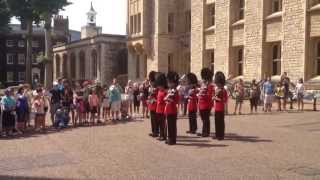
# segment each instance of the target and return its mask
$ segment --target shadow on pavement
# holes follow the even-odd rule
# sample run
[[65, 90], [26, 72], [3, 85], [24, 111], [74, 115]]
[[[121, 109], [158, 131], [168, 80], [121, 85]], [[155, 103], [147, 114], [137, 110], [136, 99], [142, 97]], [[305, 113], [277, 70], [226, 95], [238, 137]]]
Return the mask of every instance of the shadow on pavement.
[[[223, 140], [228, 141], [236, 141], [248, 143], [252, 143], [269, 142], [273, 142], [272, 140], [266, 139], [262, 139], [256, 136], [243, 136], [233, 133], [227, 133], [229, 134], [225, 134], [225, 139]], [[215, 133], [212, 133], [213, 137], [215, 137]]]
[[202, 148], [207, 148], [222, 147], [226, 147], [229, 145], [215, 144], [211, 144], [209, 143], [213, 141], [202, 139], [200, 137], [192, 136], [178, 136], [177, 139], [177, 144], [175, 145], [182, 146], [190, 146]]
[[222, 147], [228, 147], [228, 145], [219, 144], [215, 144], [199, 143], [189, 143], [191, 144], [185, 143], [179, 143], [179, 142], [175, 145], [182, 146], [189, 146], [201, 148], [207, 148]]

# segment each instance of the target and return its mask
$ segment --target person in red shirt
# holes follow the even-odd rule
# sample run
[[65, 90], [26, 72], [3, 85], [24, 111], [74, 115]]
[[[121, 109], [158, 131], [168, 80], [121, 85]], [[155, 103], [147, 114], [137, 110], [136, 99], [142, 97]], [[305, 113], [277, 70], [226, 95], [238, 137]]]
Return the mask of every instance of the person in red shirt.
[[202, 84], [198, 94], [198, 103], [200, 114], [203, 124], [202, 133], [197, 135], [200, 136], [205, 137], [209, 137], [210, 133], [210, 116], [213, 105], [212, 97], [214, 92], [214, 87], [212, 83], [213, 75], [212, 71], [210, 69], [206, 68], [203, 68], [201, 72]]
[[156, 74], [158, 74], [154, 71], [151, 71], [148, 76], [149, 80], [150, 83], [148, 101], [147, 99], [148, 106], [150, 113], [151, 127], [151, 131], [152, 131], [149, 135], [149, 136], [154, 137], [158, 137], [159, 135], [159, 125], [157, 122], [156, 112], [157, 104], [157, 98], [158, 90], [156, 86], [155, 79], [156, 81]]
[[166, 105], [165, 106], [165, 113], [167, 121], [168, 133], [168, 140], [165, 142], [169, 145], [174, 145], [176, 144], [177, 134], [177, 117], [178, 111], [177, 107], [179, 102], [179, 92], [177, 91], [177, 87], [179, 83], [179, 75], [175, 72], [169, 72], [167, 75], [168, 86], [169, 88], [167, 95], [165, 98]]
[[161, 73], [159, 73], [156, 78], [156, 85], [158, 89], [157, 98], [156, 110], [157, 116], [157, 123], [159, 124], [160, 136], [157, 140], [164, 141], [166, 140], [166, 133], [165, 129], [166, 125], [165, 116], [164, 111], [165, 113], [165, 104], [166, 106], [165, 98], [167, 95], [167, 80], [165, 74]]
[[215, 78], [214, 81], [216, 85], [215, 94], [213, 98], [213, 99], [215, 103], [214, 109], [215, 113], [215, 120], [216, 138], [219, 140], [223, 140], [225, 135], [225, 105], [228, 99], [228, 95], [227, 92], [224, 87], [226, 82], [226, 80], [225, 76], [222, 72], [218, 72], [215, 74]]
[[197, 130], [197, 111], [198, 101], [197, 97], [198, 91], [197, 86], [198, 88], [198, 81], [197, 76], [193, 73], [189, 73], [186, 75], [188, 86], [188, 93], [186, 98], [187, 100], [187, 106], [189, 121], [189, 131], [188, 131], [185, 133], [191, 134], [195, 134]]

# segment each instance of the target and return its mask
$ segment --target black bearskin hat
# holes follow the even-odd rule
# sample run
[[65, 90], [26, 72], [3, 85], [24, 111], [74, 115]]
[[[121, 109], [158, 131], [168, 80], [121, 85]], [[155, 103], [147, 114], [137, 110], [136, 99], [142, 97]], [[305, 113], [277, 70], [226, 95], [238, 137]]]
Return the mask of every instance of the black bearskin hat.
[[193, 73], [188, 73], [186, 76], [188, 84], [191, 85], [198, 84], [198, 80], [197, 76]]
[[168, 72], [167, 77], [168, 82], [174, 83], [174, 84], [178, 85], [179, 83], [179, 79], [180, 79], [178, 74], [175, 72]]
[[155, 80], [156, 86], [158, 86], [162, 87], [167, 88], [167, 82], [166, 75], [163, 73], [156, 73], [156, 77]]
[[212, 81], [213, 77], [213, 72], [208, 68], [203, 68], [201, 71], [201, 78], [206, 81]]
[[222, 87], [225, 86], [226, 82], [226, 79], [224, 73], [220, 71], [219, 71], [217, 72], [216, 72], [214, 80], [214, 83], [218, 86]]
[[149, 81], [151, 82], [155, 82], [156, 80], [156, 76], [157, 72], [153, 71], [151, 71], [148, 76]]

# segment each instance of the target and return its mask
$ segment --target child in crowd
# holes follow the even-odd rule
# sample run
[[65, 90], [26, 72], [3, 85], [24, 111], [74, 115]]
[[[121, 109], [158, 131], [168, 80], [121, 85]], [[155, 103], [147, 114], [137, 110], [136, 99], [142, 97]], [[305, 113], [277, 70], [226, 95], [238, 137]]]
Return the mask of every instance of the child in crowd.
[[303, 78], [299, 79], [295, 89], [297, 96], [298, 108], [299, 112], [300, 110], [303, 111], [304, 109], [304, 102], [303, 100], [305, 91], [303, 79], [301, 79]]
[[205, 137], [209, 137], [210, 133], [210, 116], [213, 105], [212, 97], [214, 92], [214, 87], [212, 83], [213, 78], [213, 74], [211, 70], [207, 68], [203, 68], [201, 72], [202, 83], [201, 87], [199, 91], [198, 97], [198, 101], [200, 114], [203, 124], [202, 133], [197, 135], [200, 136]]
[[75, 127], [77, 124], [77, 120], [79, 121], [79, 125], [83, 125], [83, 122], [86, 116], [85, 103], [84, 105], [83, 94], [81, 91], [82, 90], [77, 90], [75, 94], [74, 101], [77, 113], [76, 121], [75, 122]]
[[89, 96], [89, 104], [91, 112], [91, 117], [90, 115], [91, 123], [94, 124], [95, 122], [96, 114], [98, 113], [99, 101], [99, 99], [96, 93], [96, 89], [95, 88]]
[[189, 73], [186, 75], [188, 87], [189, 91], [187, 96], [186, 97], [187, 101], [188, 101], [187, 105], [189, 121], [189, 131], [186, 133], [195, 134], [197, 130], [197, 109], [198, 101], [197, 97], [198, 91], [198, 81], [197, 76], [193, 73]]
[[166, 139], [166, 128], [165, 114], [165, 104], [166, 106], [165, 98], [167, 95], [167, 80], [165, 74], [161, 73], [160, 72], [157, 76], [156, 80], [156, 84], [158, 88], [157, 101], [156, 114], [157, 112], [157, 120], [159, 125], [160, 131], [160, 137], [157, 139], [161, 141], [165, 141]]
[[275, 89], [275, 97], [277, 101], [278, 107], [278, 111], [281, 111], [281, 102], [284, 97], [284, 85], [283, 87], [281, 82], [279, 82], [278, 84], [277, 82], [277, 87]]
[[216, 137], [219, 140], [223, 140], [225, 135], [225, 103], [227, 102], [228, 96], [227, 92], [224, 87], [226, 82], [225, 75], [221, 72], [217, 72], [215, 76], [215, 83], [216, 87], [215, 90], [215, 94], [213, 98], [214, 102], [215, 119]]
[[177, 122], [178, 108], [177, 108], [179, 101], [179, 94], [176, 88], [178, 86], [179, 80], [179, 75], [175, 72], [169, 72], [167, 75], [168, 87], [169, 89], [167, 95], [164, 99], [166, 103], [165, 108], [165, 113], [167, 121], [168, 133], [168, 140], [165, 142], [169, 145], [174, 145], [176, 144], [177, 132]]
[[45, 101], [42, 92], [43, 91], [39, 89], [35, 91], [33, 95], [34, 97], [34, 99], [32, 107], [33, 111], [35, 114], [35, 129], [38, 131], [44, 131], [46, 126], [45, 125]]

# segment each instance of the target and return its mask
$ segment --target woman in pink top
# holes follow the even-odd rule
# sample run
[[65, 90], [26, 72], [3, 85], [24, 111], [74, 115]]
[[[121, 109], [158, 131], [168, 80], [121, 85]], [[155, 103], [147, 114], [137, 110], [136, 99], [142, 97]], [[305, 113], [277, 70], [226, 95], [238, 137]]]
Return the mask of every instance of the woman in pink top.
[[99, 100], [98, 96], [96, 92], [96, 90], [93, 90], [91, 94], [90, 94], [88, 99], [91, 113], [91, 117], [90, 118], [93, 125], [95, 122], [95, 117], [98, 111], [98, 107], [100, 107], [99, 104]]

